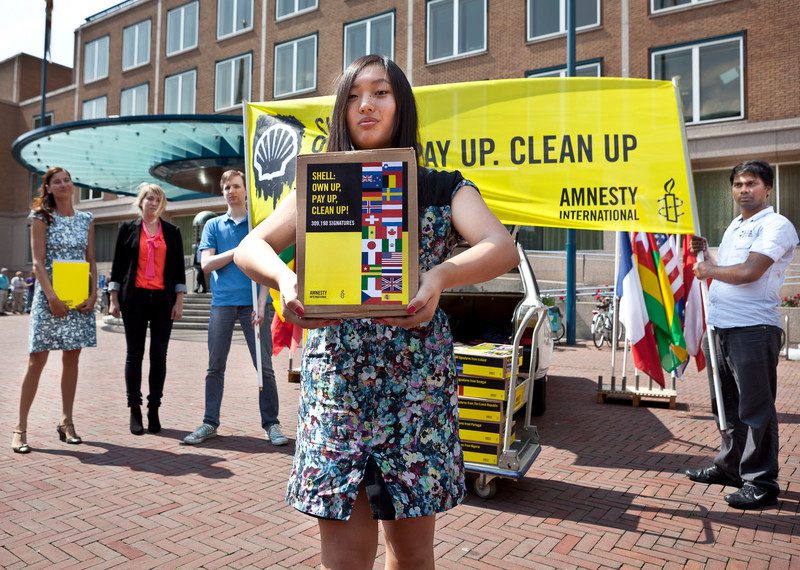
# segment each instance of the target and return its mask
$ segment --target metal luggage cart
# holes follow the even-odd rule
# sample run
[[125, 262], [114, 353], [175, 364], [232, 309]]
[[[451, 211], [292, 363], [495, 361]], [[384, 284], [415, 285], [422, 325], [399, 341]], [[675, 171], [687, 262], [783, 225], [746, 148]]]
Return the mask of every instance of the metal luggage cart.
[[[532, 269], [522, 247], [517, 245], [520, 262], [518, 267], [524, 291], [523, 297], [516, 307], [513, 314], [512, 365], [505, 405], [504, 425], [501, 436], [502, 449], [499, 454], [497, 466], [465, 461], [466, 473], [476, 474], [472, 487], [477, 496], [486, 499], [493, 497], [497, 490], [497, 478], [505, 478], [517, 480], [525, 475], [541, 451], [537, 428], [530, 422], [534, 405], [534, 384], [537, 379], [545, 380], [553, 344], [547, 307], [542, 303]], [[521, 379], [519, 357], [522, 347], [522, 339], [534, 318], [528, 379], [524, 397], [524, 424], [516, 429], [516, 434], [512, 434], [516, 391]], [[542, 350], [547, 357], [540, 360]], [[545, 368], [539, 368], [543, 359]]]

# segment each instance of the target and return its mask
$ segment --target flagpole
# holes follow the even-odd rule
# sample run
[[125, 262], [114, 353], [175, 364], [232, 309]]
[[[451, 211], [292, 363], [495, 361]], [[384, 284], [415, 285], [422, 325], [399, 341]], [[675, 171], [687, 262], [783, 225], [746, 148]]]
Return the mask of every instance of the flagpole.
[[[245, 173], [246, 193], [246, 205], [248, 228], [248, 232], [253, 230], [253, 215], [251, 210], [253, 205], [250, 194], [252, 186], [251, 175], [249, 161], [251, 154], [248, 125], [248, 101], [243, 99], [242, 104], [243, 127], [245, 160], [244, 169]], [[261, 327], [266, 317], [266, 305], [265, 312], [260, 323], [257, 322], [253, 325], [255, 338], [255, 352], [256, 358], [257, 380], [260, 392], [263, 388], [263, 368], [261, 348]], [[253, 306], [253, 310], [258, 317], [258, 290], [256, 282], [251, 279], [251, 293]]]
[[40, 127], [46, 126], [45, 118], [46, 114], [46, 87], [47, 65], [47, 59], [50, 48], [51, 28], [53, 0], [46, 0], [46, 15], [44, 48], [44, 52], [42, 60], [41, 81], [41, 104]]
[[[713, 327], [708, 324], [708, 287], [706, 279], [701, 279], [701, 296], [704, 313], [703, 317], [705, 325], [711, 363], [714, 390], [717, 407], [717, 414], [719, 430], [723, 431], [727, 430], [727, 426], [718, 367]], [[685, 125], [683, 118], [682, 100], [680, 94], [678, 77], [673, 77], [672, 81], [675, 91], [678, 114], [682, 124], [681, 132], [683, 141], [684, 159], [687, 170], [687, 181], [689, 186], [690, 208], [696, 235], [701, 235], [695, 194], [687, 143]], [[697, 252], [698, 263], [704, 261], [704, 252]]]
[[[619, 320], [618, 317], [618, 298], [617, 283], [619, 278], [620, 260], [620, 233], [615, 231], [614, 279], [614, 292], [612, 301], [613, 315], [612, 323], [611, 354], [611, 378], [612, 390], [614, 389], [615, 381], [617, 344]], [[624, 378], [624, 369], [622, 376], [623, 379], [622, 390], [626, 389]]]

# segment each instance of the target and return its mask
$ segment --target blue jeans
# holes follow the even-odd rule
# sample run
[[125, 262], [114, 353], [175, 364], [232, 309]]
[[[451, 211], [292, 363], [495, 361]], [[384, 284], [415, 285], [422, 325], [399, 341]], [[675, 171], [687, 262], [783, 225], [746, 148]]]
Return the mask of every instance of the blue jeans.
[[[775, 403], [777, 388], [777, 366], [782, 339], [782, 329], [772, 326], [761, 325], [756, 326], [722, 329], [716, 329], [714, 334], [721, 388], [728, 430], [721, 432], [721, 447], [713, 463], [728, 474], [737, 475], [761, 489], [778, 492], [778, 424]], [[708, 375], [713, 399], [713, 378], [707, 346], [707, 339], [704, 339], [704, 351], [709, 362]], [[712, 409], [717, 416], [716, 404]]]
[[[209, 362], [205, 384], [205, 411], [203, 422], [218, 428], [220, 421], [220, 414], [224, 385], [224, 376], [236, 319], [240, 322], [254, 366], [256, 365], [255, 334], [251, 321], [252, 306], [212, 306], [208, 331]], [[272, 310], [268, 310], [260, 329], [263, 388], [258, 391], [259, 406], [262, 426], [265, 430], [274, 424], [278, 424], [279, 401], [275, 377], [271, 362], [272, 346], [270, 326], [272, 314]]]

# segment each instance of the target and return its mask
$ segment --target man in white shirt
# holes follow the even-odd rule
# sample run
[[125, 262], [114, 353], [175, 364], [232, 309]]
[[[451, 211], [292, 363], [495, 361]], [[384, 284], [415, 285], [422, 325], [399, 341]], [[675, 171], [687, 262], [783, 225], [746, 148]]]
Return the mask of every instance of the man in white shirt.
[[[764, 161], [747, 161], [736, 166], [730, 176], [733, 198], [742, 212], [725, 231], [717, 256], [695, 264], [694, 273], [699, 279], [713, 279], [709, 294], [708, 325], [713, 328], [719, 374], [728, 429], [721, 433], [721, 447], [711, 467], [687, 469], [686, 474], [692, 481], [741, 487], [738, 491], [724, 496], [730, 507], [752, 509], [775, 504], [780, 490], [778, 483], [778, 425], [775, 404], [777, 389], [777, 364], [783, 337], [779, 309], [779, 293], [798, 241], [797, 233], [790, 221], [775, 212], [768, 202], [774, 179], [772, 168]], [[705, 250], [705, 239], [693, 237], [692, 250]]]

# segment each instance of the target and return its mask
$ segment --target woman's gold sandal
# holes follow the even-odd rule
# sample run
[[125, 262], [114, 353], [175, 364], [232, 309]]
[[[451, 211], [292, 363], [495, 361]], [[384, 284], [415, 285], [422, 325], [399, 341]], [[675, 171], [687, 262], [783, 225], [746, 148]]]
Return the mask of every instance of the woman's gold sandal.
[[[23, 440], [20, 445], [14, 446], [12, 440], [12, 449], [15, 453], [26, 454], [31, 452], [32, 448]], [[12, 433], [22, 436], [26, 435], [26, 431], [20, 431], [16, 430]], [[19, 439], [27, 439], [22, 437]]]

